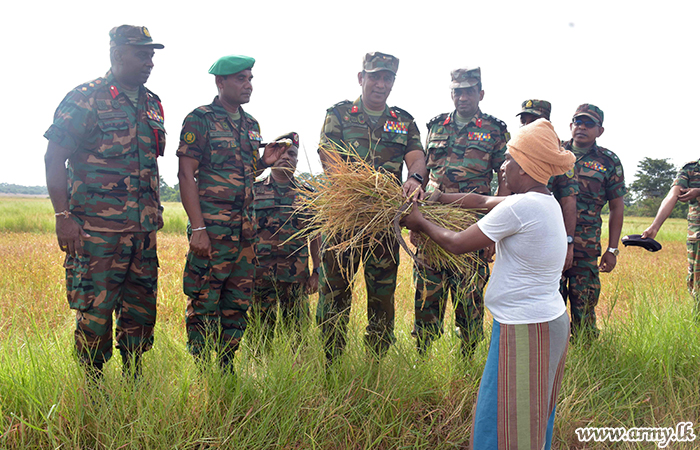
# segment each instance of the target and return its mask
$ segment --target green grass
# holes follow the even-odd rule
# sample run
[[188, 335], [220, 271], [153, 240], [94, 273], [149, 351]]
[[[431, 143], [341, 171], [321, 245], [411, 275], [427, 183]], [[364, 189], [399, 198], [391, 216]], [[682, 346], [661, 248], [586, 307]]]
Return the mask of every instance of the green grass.
[[[271, 354], [255, 357], [246, 338], [235, 360], [236, 380], [221, 375], [213, 365], [200, 372], [185, 349], [184, 316], [185, 299], [181, 292], [182, 270], [187, 243], [181, 230], [160, 235], [159, 315], [154, 349], [145, 355], [143, 381], [135, 386], [122, 380], [119, 357], [109, 362], [102, 388], [96, 391], [85, 379], [72, 354], [74, 317], [65, 299], [62, 257], [54, 241], [50, 203], [32, 200], [9, 207], [0, 201], [0, 216], [48, 211], [49, 231], [0, 233], [0, 449], [80, 448], [85, 449], [206, 449], [222, 448], [345, 449], [440, 449], [463, 448], [468, 443], [472, 409], [489, 342], [480, 344], [472, 361], [461, 361], [458, 340], [449, 332], [439, 339], [426, 359], [418, 360], [410, 333], [413, 319], [413, 289], [408, 258], [402, 258], [396, 297], [396, 344], [378, 365], [367, 360], [362, 343], [366, 307], [362, 282], [357, 285], [351, 318], [348, 349], [337, 368], [326, 375], [316, 326], [306, 328], [300, 349], [293, 348], [285, 331], [279, 329]], [[685, 290], [685, 221], [673, 219], [665, 225], [658, 238], [665, 250], [653, 254], [638, 248], [624, 249], [614, 273], [601, 275], [603, 291], [599, 308], [600, 339], [587, 345], [571, 345], [559, 403], [554, 440], [555, 449], [656, 449], [653, 443], [579, 443], [574, 430], [582, 426], [673, 427], [680, 421], [700, 421], [700, 327], [691, 318], [691, 301]], [[184, 212], [175, 205], [166, 205], [166, 223], [180, 223], [172, 228], [184, 230]], [[652, 219], [627, 219], [623, 234], [640, 233]], [[697, 449], [699, 442], [669, 445], [673, 449]]]

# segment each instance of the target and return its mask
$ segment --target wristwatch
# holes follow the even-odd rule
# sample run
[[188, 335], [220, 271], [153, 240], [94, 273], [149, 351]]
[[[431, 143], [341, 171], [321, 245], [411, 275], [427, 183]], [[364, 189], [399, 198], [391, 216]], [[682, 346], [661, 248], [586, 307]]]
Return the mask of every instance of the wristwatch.
[[413, 178], [420, 182], [421, 184], [422, 185], [424, 181], [423, 177], [419, 174], [417, 173], [413, 173], [409, 175], [409, 178]]
[[567, 244], [569, 244], [569, 245], [574, 243], [574, 237], [570, 235], [567, 235]]
[[613, 253], [612, 254], [616, 257], [618, 257], [620, 252], [618, 248], [616, 248], [608, 247], [607, 252]]

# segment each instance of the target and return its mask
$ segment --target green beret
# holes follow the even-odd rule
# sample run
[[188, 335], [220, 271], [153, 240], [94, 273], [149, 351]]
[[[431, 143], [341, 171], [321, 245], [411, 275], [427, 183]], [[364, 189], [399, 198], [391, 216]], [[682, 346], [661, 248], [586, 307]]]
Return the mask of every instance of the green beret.
[[255, 59], [251, 57], [239, 55], [230, 55], [228, 56], [224, 56], [218, 59], [209, 69], [209, 73], [215, 75], [221, 75], [221, 76], [234, 74], [253, 67]]

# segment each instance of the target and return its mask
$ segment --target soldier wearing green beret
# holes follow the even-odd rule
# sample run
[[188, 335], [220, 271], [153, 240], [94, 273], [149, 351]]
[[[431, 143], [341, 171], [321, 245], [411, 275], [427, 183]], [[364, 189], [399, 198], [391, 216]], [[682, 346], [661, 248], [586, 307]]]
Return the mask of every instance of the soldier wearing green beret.
[[165, 140], [163, 109], [159, 98], [144, 86], [153, 68], [154, 49], [162, 49], [163, 45], [154, 43], [146, 27], [123, 25], [110, 30], [110, 54], [111, 68], [106, 75], [79, 86], [70, 92], [57, 108], [52, 125], [44, 135], [49, 141], [45, 159], [48, 191], [56, 214], [56, 232], [60, 249], [65, 252], [66, 283], [69, 306], [76, 311], [75, 342], [78, 358], [92, 377], [101, 378], [103, 366], [112, 356], [112, 314], [116, 315], [116, 345], [122, 356], [125, 375], [140, 376], [141, 355], [152, 347], [156, 313], [157, 277], [156, 232], [162, 225], [157, 157], [163, 155]]
[[[561, 205], [565, 226], [567, 233], [567, 253], [564, 266], [564, 271], [568, 270], [573, 263], [574, 236], [577, 218], [576, 199], [579, 189], [577, 180], [573, 169], [564, 174], [552, 177], [547, 187], [550, 190]], [[529, 124], [540, 118], [544, 118], [550, 121], [551, 107], [551, 103], [547, 101], [534, 99], [527, 99], [522, 104], [522, 110], [518, 114], [522, 126]]]
[[[499, 170], [505, 159], [506, 142], [510, 139], [506, 124], [495, 117], [484, 113], [480, 110], [479, 103], [484, 97], [480, 67], [465, 67], [451, 71], [451, 96], [456, 109], [452, 112], [438, 115], [427, 124], [429, 131], [426, 142], [427, 166], [429, 173], [428, 192], [463, 193], [473, 192], [491, 196], [490, 184], [495, 172], [498, 176], [498, 189], [495, 195], [506, 195], [510, 193], [505, 186]], [[422, 355], [428, 349], [432, 340], [442, 334], [445, 310], [450, 292], [454, 306], [457, 333], [460, 338], [463, 355], [471, 355], [475, 347], [483, 337], [483, 292], [489, 276], [488, 261], [493, 253], [493, 246], [479, 252], [479, 261], [473, 269], [479, 273], [475, 284], [466, 277], [447, 270], [434, 270], [427, 267], [414, 267], [415, 295], [415, 329], [418, 350]], [[418, 255], [423, 254], [418, 241]]]
[[[408, 168], [408, 177], [402, 186], [405, 195], [421, 188], [426, 177], [425, 156], [420, 140], [420, 134], [412, 116], [401, 108], [387, 106], [387, 100], [394, 84], [399, 62], [395, 56], [377, 52], [365, 54], [363, 61], [363, 70], [357, 75], [362, 91], [361, 96], [354, 101], [343, 101], [328, 109], [321, 134], [319, 154], [325, 170], [329, 170], [326, 164], [327, 157], [322, 145], [333, 143], [342, 147], [351, 146], [360, 157], [372, 162], [376, 169], [382, 169], [401, 180], [403, 163]], [[367, 305], [368, 323], [365, 336], [366, 348], [376, 356], [384, 355], [394, 340], [394, 296], [399, 258], [398, 242], [392, 237], [386, 237], [374, 247], [372, 254], [364, 264], [367, 293]], [[350, 282], [341, 270], [334, 254], [325, 251], [322, 262], [317, 319], [321, 325], [327, 359], [329, 363], [342, 353], [345, 345], [352, 295]], [[350, 261], [345, 258], [341, 265], [356, 269], [359, 265], [359, 258]]]
[[253, 204], [253, 184], [255, 177], [278, 160], [285, 147], [281, 144], [266, 145], [262, 159], [259, 154], [261, 139], [259, 123], [240, 106], [249, 102], [252, 91], [252, 71], [254, 59], [246, 56], [224, 56], [213, 64], [209, 71], [214, 76], [218, 94], [211, 104], [196, 108], [185, 118], [180, 136], [178, 177], [182, 202], [189, 219], [188, 233], [190, 241], [184, 272], [183, 289], [188, 298], [186, 318], [188, 349], [199, 362], [205, 362], [208, 348], [215, 348], [222, 370], [232, 371], [232, 361], [247, 326], [247, 313], [253, 289], [255, 250], [255, 218]]
[[694, 300], [694, 313], [696, 320], [700, 319], [700, 204], [698, 200], [700, 196], [700, 160], [686, 163], [678, 172], [670, 190], [662, 202], [652, 223], [642, 234], [642, 238], [649, 238], [654, 239], [665, 220], [669, 218], [677, 202], [688, 202], [688, 211], [687, 218], [688, 224], [686, 245], [688, 266], [687, 281], [687, 288]]
[[[573, 152], [577, 158], [574, 169], [579, 188], [577, 199], [577, 221], [574, 239], [574, 256], [572, 266], [562, 275], [561, 292], [565, 302], [569, 300], [571, 307], [572, 335], [585, 335], [595, 338], [599, 333], [596, 324], [595, 306], [597, 305], [600, 293], [599, 272], [611, 272], [615, 267], [619, 253], [618, 244], [624, 217], [623, 197], [626, 192], [623, 169], [619, 158], [611, 151], [597, 145], [597, 140], [604, 132], [603, 123], [604, 115], [601, 109], [591, 104], [582, 104], [577, 109], [570, 125], [572, 140], [563, 143], [564, 148]], [[608, 245], [606, 251], [601, 254], [600, 240], [602, 223], [601, 210], [607, 202], [610, 208]]]
[[[305, 237], [298, 237], [299, 232], [307, 226], [309, 216], [299, 210], [298, 197], [299, 190], [313, 190], [310, 186], [294, 176], [298, 160], [299, 138], [297, 133], [292, 132], [279, 137], [274, 141], [291, 140], [292, 144], [272, 167], [270, 176], [254, 183], [255, 208], [258, 240], [256, 248], [258, 263], [256, 267], [254, 292], [249, 323], [259, 325], [256, 335], [250, 335], [250, 327], [246, 338], [256, 349], [260, 343], [264, 349], [269, 348], [273, 337], [279, 309], [280, 322], [298, 337], [304, 325], [308, 323], [309, 314], [308, 295], [317, 292], [318, 284], [320, 235], [310, 241]], [[313, 263], [313, 270], [309, 271], [309, 256]]]

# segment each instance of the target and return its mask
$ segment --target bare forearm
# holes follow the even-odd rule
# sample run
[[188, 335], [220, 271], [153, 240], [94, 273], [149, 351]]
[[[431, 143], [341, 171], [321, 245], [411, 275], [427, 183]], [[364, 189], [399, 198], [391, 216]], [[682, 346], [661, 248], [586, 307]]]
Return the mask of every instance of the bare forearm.
[[669, 218], [678, 200], [678, 196], [674, 189], [672, 189], [662, 202], [656, 215], [653, 221], [651, 226], [657, 230], [661, 227], [664, 222]]
[[609, 227], [609, 240], [608, 247], [617, 248], [619, 241], [624, 220], [624, 204], [621, 196], [608, 202], [610, 206]]
[[309, 245], [310, 247], [310, 254], [312, 261], [313, 267], [316, 268], [320, 266], [320, 236], [318, 236], [311, 240]]
[[179, 174], [178, 176], [179, 182], [181, 201], [193, 228], [200, 228], [204, 226], [204, 221], [201, 210], [197, 185], [193, 177], [186, 177]]
[[65, 165], [68, 151], [50, 142], [45, 158], [45, 165], [47, 189], [55, 212], [61, 212], [67, 210], [69, 206], [68, 187], [68, 177], [67, 170]]
[[577, 222], [577, 214], [576, 195], [561, 198], [561, 207], [565, 226], [566, 232], [568, 236], [574, 236]]
[[477, 209], [486, 212], [492, 209], [506, 197], [496, 197], [470, 193], [466, 194], [450, 193], [444, 193], [440, 196], [439, 201], [444, 204], [453, 204], [461, 208], [468, 209]]

